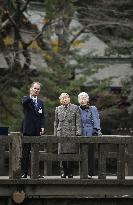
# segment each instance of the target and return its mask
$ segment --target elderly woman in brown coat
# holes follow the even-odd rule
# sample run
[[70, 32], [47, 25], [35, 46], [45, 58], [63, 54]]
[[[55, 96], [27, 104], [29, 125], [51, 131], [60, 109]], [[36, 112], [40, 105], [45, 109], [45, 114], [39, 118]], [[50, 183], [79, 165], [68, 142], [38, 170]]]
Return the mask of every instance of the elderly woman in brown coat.
[[[61, 105], [57, 107], [56, 106], [55, 112], [54, 131], [54, 135], [57, 136], [61, 137], [65, 137], [69, 136], [69, 137], [73, 136], [77, 136], [81, 135], [81, 124], [79, 108], [78, 106], [70, 103], [70, 98], [68, 94], [66, 93], [62, 93], [59, 98]], [[59, 143], [58, 147], [58, 151], [59, 153], [68, 154], [76, 153], [78, 152], [78, 148], [77, 144], [68, 142], [66, 143]], [[69, 161], [63, 161], [61, 164], [61, 178], [66, 178], [67, 175], [69, 179], [73, 177], [73, 162]]]

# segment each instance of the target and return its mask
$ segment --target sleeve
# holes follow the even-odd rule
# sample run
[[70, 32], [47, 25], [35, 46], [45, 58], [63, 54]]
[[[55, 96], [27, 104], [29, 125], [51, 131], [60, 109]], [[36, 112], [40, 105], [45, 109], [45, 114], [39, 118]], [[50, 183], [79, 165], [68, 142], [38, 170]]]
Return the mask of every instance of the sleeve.
[[98, 111], [96, 107], [95, 106], [91, 106], [92, 114], [94, 124], [94, 128], [98, 130], [102, 129], [100, 127], [100, 120]]
[[75, 107], [77, 107], [76, 110], [76, 136], [81, 136], [81, 122], [80, 111], [78, 106]]
[[54, 126], [54, 135], [57, 136], [57, 132], [58, 120], [58, 107], [56, 107], [55, 112]]
[[23, 107], [27, 107], [29, 104], [30, 102], [31, 104], [32, 98], [31, 100], [30, 96], [23, 96], [21, 102], [22, 100], [22, 103]]

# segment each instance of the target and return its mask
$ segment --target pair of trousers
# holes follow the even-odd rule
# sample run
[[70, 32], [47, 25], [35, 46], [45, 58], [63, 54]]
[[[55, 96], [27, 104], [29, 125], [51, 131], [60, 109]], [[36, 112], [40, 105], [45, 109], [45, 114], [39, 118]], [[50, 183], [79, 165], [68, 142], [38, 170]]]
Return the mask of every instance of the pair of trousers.
[[28, 175], [29, 168], [30, 164], [30, 158], [31, 144], [23, 144], [22, 147], [22, 155], [21, 166], [21, 170], [22, 174], [24, 174]]
[[72, 161], [62, 161], [61, 164], [61, 171], [63, 171], [65, 175], [71, 175], [72, 174], [73, 176], [73, 171], [74, 165]]

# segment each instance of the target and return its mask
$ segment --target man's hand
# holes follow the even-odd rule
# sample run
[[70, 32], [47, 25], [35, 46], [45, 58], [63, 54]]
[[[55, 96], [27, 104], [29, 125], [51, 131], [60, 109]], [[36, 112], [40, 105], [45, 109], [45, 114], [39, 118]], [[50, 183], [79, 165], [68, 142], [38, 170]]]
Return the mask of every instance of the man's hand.
[[43, 129], [42, 127], [41, 130], [40, 135], [43, 135], [45, 131], [44, 127]]
[[30, 89], [30, 96], [34, 96], [35, 94], [33, 89], [31, 87]]

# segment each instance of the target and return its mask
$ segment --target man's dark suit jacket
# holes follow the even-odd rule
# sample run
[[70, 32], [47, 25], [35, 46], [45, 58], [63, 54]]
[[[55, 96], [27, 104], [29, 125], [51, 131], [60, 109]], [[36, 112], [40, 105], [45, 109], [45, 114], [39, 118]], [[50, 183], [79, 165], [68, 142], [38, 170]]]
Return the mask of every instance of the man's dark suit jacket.
[[31, 100], [30, 96], [25, 96], [22, 98], [23, 110], [24, 114], [24, 118], [22, 122], [21, 131], [24, 134], [22, 135], [32, 136], [36, 135], [39, 136], [40, 134], [41, 128], [44, 128], [45, 126], [44, 108], [43, 102], [39, 99], [37, 99], [37, 107], [35, 107], [35, 106], [32, 99]]

